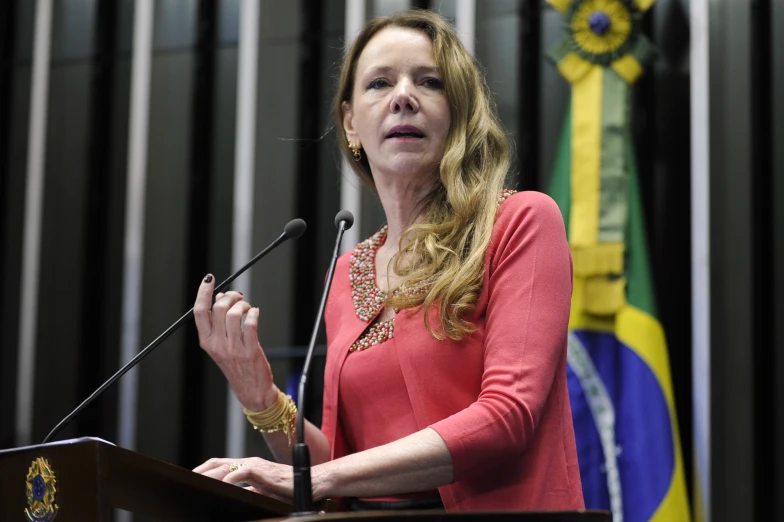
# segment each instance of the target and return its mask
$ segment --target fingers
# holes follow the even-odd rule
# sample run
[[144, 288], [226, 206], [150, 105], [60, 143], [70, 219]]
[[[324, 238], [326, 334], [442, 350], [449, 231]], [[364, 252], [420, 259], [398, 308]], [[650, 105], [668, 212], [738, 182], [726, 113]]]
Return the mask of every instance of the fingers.
[[211, 470], [218, 468], [224, 465], [226, 466], [226, 472], [228, 472], [228, 466], [232, 463], [237, 461], [237, 459], [219, 458], [212, 458], [207, 461], [193, 469], [194, 472], [199, 473], [204, 473]]
[[242, 300], [243, 296], [239, 292], [231, 291], [220, 296], [216, 296], [216, 300], [212, 307], [211, 319], [212, 323], [212, 331], [211, 336], [220, 339], [227, 339], [226, 324], [226, 315], [231, 308], [238, 302]]
[[230, 464], [225, 464], [218, 467], [202, 472], [201, 474], [208, 477], [218, 480], [224, 480], [225, 477], [230, 474], [229, 469]]
[[243, 341], [247, 350], [256, 350], [258, 346], [258, 327], [260, 312], [259, 308], [254, 307], [247, 311], [243, 333]]
[[232, 471], [232, 466], [241, 462], [235, 459], [228, 463], [224, 463], [218, 466], [201, 472], [202, 475], [218, 480], [231, 483], [235, 483], [243, 481], [241, 477], [237, 478], [238, 473], [242, 470], [246, 470], [248, 465], [244, 464], [240, 467]]
[[[242, 293], [232, 291], [225, 293], [219, 293], [215, 295], [215, 305], [211, 304], [215, 285], [215, 278], [209, 273], [202, 281], [199, 287], [193, 309], [194, 317], [199, 337], [199, 342], [203, 345], [213, 334], [226, 338], [225, 319], [225, 314], [236, 302], [242, 300]], [[215, 310], [220, 317], [216, 317]], [[217, 332], [213, 330], [217, 327]]]
[[256, 458], [249, 458], [242, 465], [224, 476], [222, 480], [228, 483], [247, 483], [255, 491], [270, 497], [287, 502], [291, 502], [293, 493], [293, 479], [291, 466], [283, 465]]
[[199, 287], [194, 307], [194, 317], [199, 337], [200, 343], [203, 343], [211, 335], [212, 329], [212, 324], [210, 316], [210, 307], [212, 303], [212, 295], [215, 283], [214, 277], [209, 273], [202, 281]]
[[[247, 464], [234, 469], [227, 472], [222, 479], [224, 482], [235, 483], [244, 481], [244, 478], [250, 475], [250, 468]], [[226, 470], [229, 470], [228, 466]]]
[[251, 305], [244, 301], [238, 301], [230, 308], [226, 315], [226, 326], [230, 350], [235, 351], [244, 348], [242, 325], [242, 317], [251, 309]]
[[250, 484], [246, 488], [283, 501], [290, 502], [293, 493], [292, 486], [293, 479], [291, 466], [278, 464], [255, 457], [240, 459], [213, 458], [192, 470], [205, 476], [233, 484], [242, 483]]
[[208, 477], [232, 483], [242, 482], [244, 478], [251, 476], [250, 469], [252, 458], [244, 459], [213, 458], [193, 469], [193, 471]]

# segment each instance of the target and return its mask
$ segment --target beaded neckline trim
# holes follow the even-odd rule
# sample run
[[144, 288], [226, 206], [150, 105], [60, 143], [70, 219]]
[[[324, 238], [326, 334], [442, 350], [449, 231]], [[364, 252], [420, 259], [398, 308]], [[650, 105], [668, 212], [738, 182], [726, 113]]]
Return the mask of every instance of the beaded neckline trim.
[[380, 246], [384, 244], [387, 236], [387, 227], [386, 225], [368, 239], [357, 245], [352, 254], [349, 261], [349, 278], [351, 283], [353, 304], [357, 315], [360, 319], [367, 322], [376, 316], [383, 306], [386, 295], [376, 286], [375, 261], [376, 253]]
[[509, 189], [503, 189], [500, 195], [499, 196], [498, 202], [498, 206], [509, 197], [514, 194], [518, 192], [517, 190]]
[[349, 352], [361, 351], [382, 343], [394, 337], [394, 319], [389, 319], [372, 325], [364, 332], [361, 337], [350, 346]]

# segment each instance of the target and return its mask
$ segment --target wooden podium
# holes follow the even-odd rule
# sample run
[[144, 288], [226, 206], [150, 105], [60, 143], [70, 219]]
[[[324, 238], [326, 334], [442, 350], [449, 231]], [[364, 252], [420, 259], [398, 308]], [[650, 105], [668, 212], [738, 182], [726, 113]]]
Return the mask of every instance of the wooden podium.
[[[524, 522], [611, 522], [609, 512], [599, 511], [523, 513], [519, 512], [492, 513], [394, 512], [334, 513], [319, 516], [295, 518], [286, 516], [293, 511], [293, 506], [193, 472], [113, 445], [100, 439], [82, 438], [0, 451], [0, 521], [28, 521], [24, 511], [30, 508], [28, 489], [36, 506], [55, 504], [58, 510], [53, 522], [105, 522], [114, 520], [114, 509], [120, 509], [161, 521], [211, 521], [224, 522], [262, 520], [296, 520], [300, 522], [328, 522], [342, 520], [357, 522], [379, 519], [383, 522], [426, 520], [430, 522], [446, 521], [467, 522], [486, 520], [504, 522], [514, 520]], [[47, 471], [40, 471], [43, 462], [50, 467], [54, 478], [54, 501], [46, 497], [52, 483]]]
[[45, 458], [55, 475], [55, 503], [59, 509], [54, 522], [104, 522], [113, 520], [115, 508], [133, 512], [155, 520], [212, 521], [243, 521], [279, 517], [291, 512], [294, 506], [194, 473], [189, 470], [148, 457], [94, 438], [83, 438], [0, 451], [0, 521], [26, 521], [24, 510], [29, 507], [26, 491], [28, 474], [33, 462], [40, 457]]

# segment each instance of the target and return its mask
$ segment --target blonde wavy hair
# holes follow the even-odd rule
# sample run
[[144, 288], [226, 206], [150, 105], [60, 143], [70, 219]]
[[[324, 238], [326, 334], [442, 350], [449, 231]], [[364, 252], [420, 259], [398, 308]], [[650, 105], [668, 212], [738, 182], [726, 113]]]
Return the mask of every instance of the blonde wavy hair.
[[[439, 168], [439, 181], [425, 198], [422, 221], [407, 228], [402, 235], [398, 252], [392, 259], [394, 270], [402, 278], [401, 289], [428, 289], [423, 292], [392, 292], [387, 297], [387, 305], [397, 308], [408, 308], [422, 305], [426, 329], [434, 338], [460, 340], [477, 329], [467, 318], [474, 311], [482, 287], [484, 272], [484, 255], [490, 240], [499, 198], [509, 167], [508, 143], [495, 115], [491, 95], [478, 66], [448, 22], [438, 15], [426, 10], [413, 10], [371, 20], [363, 29], [345, 55], [334, 102], [334, 119], [340, 147], [359, 177], [375, 192], [375, 185], [367, 158], [354, 162], [343, 124], [343, 103], [351, 104], [357, 63], [362, 51], [375, 34], [388, 27], [399, 27], [422, 31], [432, 42], [436, 64], [442, 77], [451, 112], [451, 122], [444, 153]], [[429, 320], [430, 308], [438, 306], [440, 332], [434, 329]]]

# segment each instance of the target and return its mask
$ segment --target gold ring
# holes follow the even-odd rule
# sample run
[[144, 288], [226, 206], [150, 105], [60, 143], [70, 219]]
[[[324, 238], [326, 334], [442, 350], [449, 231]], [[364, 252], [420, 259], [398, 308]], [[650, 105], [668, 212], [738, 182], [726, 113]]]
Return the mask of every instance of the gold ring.
[[230, 473], [234, 472], [238, 470], [242, 467], [246, 466], [246, 464], [242, 463], [231, 463], [229, 467], [229, 471]]

